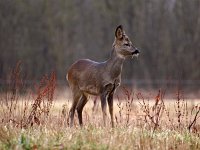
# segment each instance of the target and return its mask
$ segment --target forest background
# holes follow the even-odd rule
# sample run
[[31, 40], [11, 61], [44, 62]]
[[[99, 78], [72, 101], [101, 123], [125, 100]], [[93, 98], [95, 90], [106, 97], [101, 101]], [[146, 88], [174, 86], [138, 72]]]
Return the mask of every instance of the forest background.
[[187, 87], [192, 88], [198, 88], [200, 84], [200, 22], [200, 0], [194, 0], [125, 0], [121, 1], [111, 0], [103, 0], [99, 1], [91, 0], [57, 0], [0, 0], [0, 84], [4, 84], [11, 69], [18, 61], [22, 61], [22, 67], [26, 77], [27, 81], [31, 83], [35, 80], [39, 80], [44, 74], [48, 74], [52, 71], [55, 71], [58, 80], [60, 84], [66, 84], [65, 76], [68, 68], [75, 61], [81, 58], [88, 58], [97, 61], [104, 61], [109, 58], [114, 38], [115, 28], [121, 23], [124, 27], [125, 31], [136, 47], [142, 51], [138, 59], [127, 60], [123, 69], [123, 83], [125, 84], [142, 86], [149, 85], [153, 87], [163, 84], [176, 84], [181, 83]]

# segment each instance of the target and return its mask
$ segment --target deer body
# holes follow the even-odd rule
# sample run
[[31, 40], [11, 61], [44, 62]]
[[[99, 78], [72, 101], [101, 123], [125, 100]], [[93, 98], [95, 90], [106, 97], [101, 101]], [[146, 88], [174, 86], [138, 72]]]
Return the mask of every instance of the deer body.
[[124, 60], [113, 56], [108, 60], [104, 62], [95, 62], [88, 59], [82, 59], [78, 61], [72, 65], [68, 72], [68, 81], [71, 82], [77, 82], [77, 85], [81, 91], [83, 91], [88, 94], [97, 95], [99, 95], [104, 87], [109, 84], [115, 85], [113, 84], [119, 85], [120, 83], [122, 66]]
[[[108, 103], [111, 120], [112, 127], [114, 127], [113, 114], [113, 95], [116, 88], [120, 85], [121, 79], [121, 74], [124, 60], [128, 56], [132, 56], [140, 52], [135, 48], [129, 40], [129, 43], [131, 50], [122, 50], [118, 47], [117, 42], [123, 42], [123, 37], [127, 39], [125, 41], [128, 41], [127, 37], [123, 31], [122, 26], [119, 26], [116, 30], [116, 37], [111, 55], [111, 56], [107, 61], [103, 62], [97, 62], [87, 59], [83, 59], [79, 60], [73, 64], [69, 69], [67, 75], [67, 79], [73, 95], [73, 102], [70, 111], [70, 126], [73, 126], [73, 124], [75, 109], [77, 109], [78, 116], [79, 120], [79, 124], [82, 125], [82, 112], [83, 108], [87, 102], [87, 98], [88, 94], [99, 95], [101, 100], [101, 107], [102, 107], [104, 126], [106, 121], [106, 99]], [[125, 47], [128, 45], [127, 42]]]

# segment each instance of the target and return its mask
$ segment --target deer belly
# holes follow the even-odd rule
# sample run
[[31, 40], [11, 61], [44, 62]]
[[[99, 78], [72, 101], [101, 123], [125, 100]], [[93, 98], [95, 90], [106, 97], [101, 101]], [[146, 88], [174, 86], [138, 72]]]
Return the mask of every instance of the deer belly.
[[99, 93], [99, 91], [97, 87], [93, 85], [87, 85], [89, 86], [81, 87], [80, 86], [81, 91], [85, 92], [92, 95], [98, 95]]

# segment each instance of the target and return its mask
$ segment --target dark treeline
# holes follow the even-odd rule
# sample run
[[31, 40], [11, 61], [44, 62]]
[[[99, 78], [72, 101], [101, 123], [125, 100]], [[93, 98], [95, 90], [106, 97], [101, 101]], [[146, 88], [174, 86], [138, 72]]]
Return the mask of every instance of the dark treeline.
[[123, 79], [158, 80], [164, 80], [168, 79], [175, 80], [200, 80], [200, 58], [200, 0], [194, 0], [125, 0], [121, 1], [111, 0], [56, 0], [0, 0], [0, 79], [5, 79], [10, 69], [21, 59], [24, 71], [30, 80], [42, 78], [41, 76], [55, 70], [59, 80], [65, 80], [67, 68], [76, 60], [80, 58], [89, 58], [98, 61], [103, 61], [109, 57], [114, 37], [114, 32], [117, 25], [122, 24], [130, 38], [139, 49], [141, 49], [141, 54], [138, 59], [126, 61], [123, 71]]

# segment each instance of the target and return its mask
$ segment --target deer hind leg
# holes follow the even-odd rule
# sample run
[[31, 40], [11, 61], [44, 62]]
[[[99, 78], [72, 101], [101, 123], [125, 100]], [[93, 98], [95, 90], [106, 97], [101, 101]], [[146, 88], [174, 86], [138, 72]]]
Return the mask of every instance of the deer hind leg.
[[75, 110], [80, 99], [80, 98], [82, 95], [81, 91], [77, 88], [76, 90], [75, 87], [72, 91], [73, 95], [73, 100], [72, 105], [69, 112], [70, 122], [70, 127], [72, 127], [74, 122], [74, 118]]
[[82, 119], [82, 112], [84, 107], [88, 100], [87, 97], [88, 96], [83, 93], [81, 98], [79, 102], [78, 101], [77, 109], [78, 117], [80, 126], [84, 125], [83, 124]]
[[97, 97], [97, 95], [94, 100], [94, 104], [92, 110], [94, 114], [95, 112], [96, 111], [97, 111], [98, 102], [97, 99], [98, 101]]

